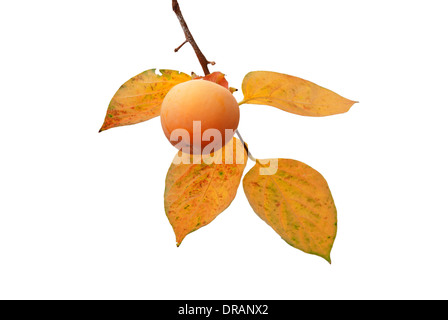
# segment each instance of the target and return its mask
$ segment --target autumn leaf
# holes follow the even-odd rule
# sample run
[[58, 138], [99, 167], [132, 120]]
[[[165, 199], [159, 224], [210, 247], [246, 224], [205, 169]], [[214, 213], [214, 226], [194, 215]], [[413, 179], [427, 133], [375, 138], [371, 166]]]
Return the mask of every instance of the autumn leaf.
[[129, 125], [139, 123], [150, 119], [159, 116], [162, 102], [165, 96], [172, 87], [180, 83], [191, 80], [191, 76], [178, 71], [162, 69], [160, 71], [160, 75], [156, 73], [156, 69], [150, 69], [132, 78], [123, 84], [115, 94], [110, 103], [107, 112], [104, 122], [99, 132], [115, 127]]
[[[183, 154], [179, 151], [169, 169], [166, 178], [165, 195], [165, 211], [175, 233], [177, 245], [181, 244], [186, 235], [208, 224], [230, 205], [236, 195], [247, 160], [247, 155], [240, 140], [233, 138], [228, 144], [221, 149], [207, 156]], [[182, 159], [185, 163], [179, 163]]]
[[245, 176], [243, 180], [243, 187], [248, 200], [255, 213], [270, 226], [290, 245], [307, 253], [314, 254], [322, 257], [331, 263], [330, 254], [337, 231], [337, 212], [332, 196], [326, 181], [319, 172], [305, 164], [295, 160], [285, 159], [269, 159], [267, 160], [257, 160], [256, 164]]
[[279, 73], [264, 71], [255, 71], [247, 74], [243, 80], [242, 87], [244, 98], [240, 104], [259, 104], [272, 106], [288, 112], [304, 116], [311, 116], [315, 117], [326, 116], [347, 112], [355, 102], [347, 99], [327, 89], [306, 80], [296, 77]]

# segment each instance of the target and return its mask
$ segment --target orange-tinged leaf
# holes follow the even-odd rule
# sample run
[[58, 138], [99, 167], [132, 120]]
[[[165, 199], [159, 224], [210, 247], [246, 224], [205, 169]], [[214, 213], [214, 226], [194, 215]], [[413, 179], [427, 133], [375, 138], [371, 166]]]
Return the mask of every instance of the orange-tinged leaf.
[[352, 106], [356, 102], [345, 98], [329, 90], [311, 82], [297, 77], [279, 73], [264, 71], [255, 71], [247, 74], [243, 80], [242, 89], [244, 96], [244, 100], [240, 103], [269, 105], [288, 112], [304, 116], [311, 116], [315, 117], [326, 116], [347, 112]]
[[[179, 151], [169, 169], [166, 178], [165, 192], [164, 196], [166, 214], [175, 232], [177, 245], [182, 242], [186, 235], [208, 224], [230, 205], [236, 195], [247, 160], [247, 155], [240, 140], [233, 138], [228, 144], [218, 151], [206, 156], [183, 154]], [[213, 163], [213, 159], [220, 159], [219, 163]], [[178, 163], [183, 159], [185, 163]]]
[[[330, 254], [337, 231], [337, 211], [331, 193], [326, 181], [319, 172], [299, 161], [288, 159], [269, 159], [265, 160], [257, 160], [256, 164], [245, 176], [243, 180], [243, 187], [250, 204], [258, 216], [270, 226], [290, 245], [307, 253], [314, 254], [322, 257], [331, 263]], [[269, 162], [269, 165], [263, 163]]]
[[210, 81], [218, 84], [226, 88], [227, 89], [229, 89], [229, 85], [226, 79], [224, 74], [220, 72], [213, 72], [203, 77], [201, 76], [195, 76], [194, 79], [202, 79]]
[[115, 127], [129, 125], [139, 123], [150, 119], [160, 115], [160, 107], [165, 96], [172, 87], [180, 83], [191, 80], [191, 76], [181, 72], [172, 70], [161, 69], [159, 74], [156, 73], [156, 69], [150, 69], [132, 78], [123, 84], [115, 94], [110, 103], [107, 112], [104, 122], [99, 132]]

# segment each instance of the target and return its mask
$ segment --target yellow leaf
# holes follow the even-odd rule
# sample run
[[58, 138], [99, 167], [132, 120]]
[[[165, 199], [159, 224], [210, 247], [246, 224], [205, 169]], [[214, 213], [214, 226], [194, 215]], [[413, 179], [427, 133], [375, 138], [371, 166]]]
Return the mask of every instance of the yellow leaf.
[[150, 69], [132, 78], [122, 85], [115, 94], [110, 103], [107, 112], [104, 122], [99, 132], [115, 127], [129, 125], [139, 123], [150, 119], [159, 116], [161, 104], [165, 96], [174, 85], [190, 80], [192, 77], [184, 73], [172, 70], [160, 70], [160, 75], [156, 73], [155, 69]]
[[[178, 247], [186, 235], [208, 224], [230, 205], [236, 195], [247, 160], [247, 155], [240, 140], [233, 138], [228, 144], [218, 151], [206, 156], [183, 154], [179, 151], [170, 167], [166, 177], [165, 194], [165, 211], [175, 233]], [[182, 160], [188, 163], [178, 163]]]
[[240, 103], [269, 105], [288, 112], [304, 116], [311, 116], [316, 117], [332, 115], [347, 112], [355, 102], [347, 99], [327, 89], [306, 80], [296, 77], [279, 73], [263, 71], [255, 71], [247, 74], [243, 80], [242, 89], [244, 96], [244, 100]]
[[[295, 160], [285, 159], [268, 159], [266, 160], [257, 160], [256, 164], [245, 176], [243, 180], [243, 187], [250, 204], [258, 216], [274, 229], [288, 244], [307, 253], [314, 254], [322, 257], [331, 263], [330, 254], [337, 231], [337, 212], [332, 196], [326, 181], [319, 172], [305, 164]], [[267, 162], [271, 164], [261, 164]]]

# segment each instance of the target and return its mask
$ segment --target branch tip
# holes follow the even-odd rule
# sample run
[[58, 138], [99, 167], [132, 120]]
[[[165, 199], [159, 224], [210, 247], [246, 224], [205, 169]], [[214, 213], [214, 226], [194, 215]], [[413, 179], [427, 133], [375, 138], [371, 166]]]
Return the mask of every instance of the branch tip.
[[181, 45], [174, 49], [174, 52], [178, 52], [188, 41], [189, 40], [185, 40]]
[[208, 64], [211, 64], [205, 57], [204, 55], [199, 48], [192, 35], [184, 19], [177, 0], [172, 0], [172, 7], [180, 23], [185, 35], [186, 40], [182, 45], [175, 49], [175, 53], [176, 52], [187, 42], [189, 42], [191, 46], [192, 46], [199, 61], [203, 70], [205, 75], [211, 74], [208, 68]]

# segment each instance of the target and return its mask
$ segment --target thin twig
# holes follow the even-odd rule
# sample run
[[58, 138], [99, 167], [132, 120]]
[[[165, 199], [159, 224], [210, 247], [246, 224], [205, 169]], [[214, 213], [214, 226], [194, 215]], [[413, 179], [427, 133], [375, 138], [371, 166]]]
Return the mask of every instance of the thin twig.
[[182, 14], [177, 0], [172, 0], [172, 7], [179, 21], [184, 32], [186, 38], [186, 42], [189, 42], [191, 46], [192, 46], [205, 74], [206, 75], [210, 74], [210, 72], [208, 68], [208, 64], [212, 63], [208, 61], [202, 52], [199, 48], [192, 35], [184, 19]]
[[174, 49], [174, 52], [178, 52], [182, 47], [184, 45], [189, 41], [185, 40], [180, 46]]

